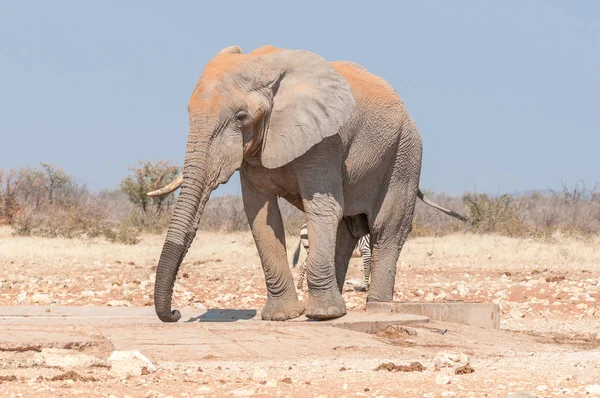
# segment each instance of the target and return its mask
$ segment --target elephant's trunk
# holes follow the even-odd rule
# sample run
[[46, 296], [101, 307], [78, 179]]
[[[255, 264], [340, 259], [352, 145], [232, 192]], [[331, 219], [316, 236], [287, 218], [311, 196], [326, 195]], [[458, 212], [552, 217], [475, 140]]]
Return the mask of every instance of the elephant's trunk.
[[171, 311], [173, 289], [179, 267], [189, 248], [195, 236], [204, 207], [212, 191], [216, 185], [210, 175], [208, 157], [209, 143], [201, 138], [201, 134], [190, 134], [190, 139], [184, 165], [184, 177], [180, 194], [170, 223], [157, 268], [154, 296], [155, 311], [161, 321], [166, 322], [177, 322], [181, 316], [178, 310]]

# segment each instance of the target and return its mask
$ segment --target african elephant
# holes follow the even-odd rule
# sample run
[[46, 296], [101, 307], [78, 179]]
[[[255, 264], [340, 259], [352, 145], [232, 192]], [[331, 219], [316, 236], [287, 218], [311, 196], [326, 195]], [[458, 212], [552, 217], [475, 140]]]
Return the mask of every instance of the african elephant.
[[[190, 128], [182, 175], [170, 185], [150, 194], [159, 195], [182, 186], [159, 259], [154, 295], [155, 311], [162, 322], [176, 322], [181, 316], [178, 310], [171, 310], [173, 288], [179, 267], [195, 236], [202, 213], [211, 192], [220, 184], [226, 183], [237, 169], [240, 173], [244, 208], [264, 271], [268, 296], [261, 315], [264, 320], [285, 320], [305, 314], [310, 319], [328, 319], [343, 316], [347, 311], [341, 294], [350, 258], [359, 238], [370, 232], [372, 248], [372, 277], [367, 301], [392, 301], [397, 262], [401, 248], [410, 231], [416, 198], [422, 195], [419, 187], [422, 153], [421, 138], [401, 99], [386, 82], [359, 65], [346, 61], [330, 62], [309, 51], [283, 50], [267, 45], [245, 55], [237, 45], [222, 50], [205, 67], [189, 99], [188, 106]], [[277, 200], [281, 196], [306, 214], [310, 247], [307, 263], [308, 302], [306, 306], [298, 300], [287, 259], [284, 229]], [[458, 218], [463, 217], [425, 200], [429, 204]]]

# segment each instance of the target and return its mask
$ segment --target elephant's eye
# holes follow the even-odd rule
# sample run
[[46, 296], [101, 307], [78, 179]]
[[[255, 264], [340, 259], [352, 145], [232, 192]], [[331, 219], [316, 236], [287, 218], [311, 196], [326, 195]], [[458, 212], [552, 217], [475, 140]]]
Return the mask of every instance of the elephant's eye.
[[240, 122], [244, 122], [248, 118], [248, 114], [244, 111], [240, 111], [236, 113], [235, 117], [236, 121]]

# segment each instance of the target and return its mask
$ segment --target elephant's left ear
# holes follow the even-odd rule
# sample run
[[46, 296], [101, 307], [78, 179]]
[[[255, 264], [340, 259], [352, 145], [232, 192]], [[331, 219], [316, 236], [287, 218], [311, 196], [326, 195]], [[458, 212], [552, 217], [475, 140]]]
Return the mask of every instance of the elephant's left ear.
[[263, 142], [261, 159], [264, 167], [271, 169], [281, 167], [307, 152], [312, 147], [327, 137], [335, 135], [348, 120], [355, 106], [355, 100], [348, 81], [333, 69], [329, 62], [317, 55], [306, 51], [297, 51], [287, 50], [257, 57], [261, 67], [261, 78], [266, 86], [271, 88], [273, 95], [273, 103]]

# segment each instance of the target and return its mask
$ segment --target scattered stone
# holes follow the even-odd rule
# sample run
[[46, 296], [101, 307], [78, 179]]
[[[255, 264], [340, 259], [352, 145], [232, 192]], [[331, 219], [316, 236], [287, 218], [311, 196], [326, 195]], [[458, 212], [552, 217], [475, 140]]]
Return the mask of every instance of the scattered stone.
[[165, 397], [165, 394], [155, 390], [148, 390], [144, 396], [146, 398], [161, 398]]
[[48, 294], [46, 294], [37, 293], [31, 296], [31, 300], [33, 303], [42, 304], [51, 304], [52, 300]]
[[18, 304], [21, 304], [25, 302], [27, 298], [27, 292], [22, 292], [18, 294], [16, 299]]
[[388, 363], [383, 363], [373, 370], [377, 371], [384, 370], [391, 372], [412, 372], [416, 371], [421, 372], [426, 368], [419, 362], [412, 362], [409, 366], [403, 365], [397, 365], [392, 362], [386, 362]]
[[130, 307], [133, 305], [127, 300], [112, 300], [107, 303], [107, 306], [118, 307]]
[[136, 376], [140, 376], [145, 373], [148, 374], [156, 371], [156, 368], [149, 359], [137, 351], [114, 351], [108, 359], [108, 363], [110, 364], [112, 372], [122, 377]]
[[417, 336], [417, 333], [415, 329], [405, 327], [397, 325], [389, 325], [385, 329], [377, 331], [375, 334], [380, 337], [388, 337], [388, 338], [392, 337], [413, 336]]
[[470, 365], [470, 361], [468, 356], [463, 353], [458, 353], [440, 352], [434, 359], [434, 364], [435, 370], [439, 370], [442, 368], [451, 368]]
[[64, 381], [68, 380], [77, 381], [85, 381], [83, 382], [97, 381], [97, 379], [91, 376], [83, 376], [74, 371], [71, 370], [61, 374], [46, 379], [46, 380], [51, 381]]
[[280, 381], [287, 384], [291, 384], [292, 383], [292, 379], [289, 377], [285, 377], [287, 378], [284, 378]]
[[468, 364], [467, 365], [459, 367], [455, 369], [455, 373], [456, 375], [460, 375], [469, 374], [475, 372], [475, 369], [473, 368]]
[[85, 368], [93, 366], [100, 366], [104, 365], [104, 361], [99, 358], [67, 349], [47, 348], [43, 348], [40, 353], [35, 354], [33, 359], [34, 363], [49, 367], [72, 368]]
[[451, 378], [449, 375], [442, 374], [438, 374], [435, 379], [435, 383], [439, 385], [445, 385], [450, 384], [452, 379]]
[[561, 281], [565, 280], [565, 276], [564, 275], [560, 275], [558, 276], [547, 277], [546, 276], [545, 281], [549, 283], [557, 282], [561, 282]]
[[249, 388], [245, 387], [241, 387], [243, 388], [236, 389], [229, 392], [230, 395], [241, 397], [245, 397], [254, 396], [256, 393], [256, 389]]
[[265, 381], [268, 377], [268, 375], [266, 371], [262, 369], [258, 368], [256, 368], [253, 373], [252, 379], [255, 381], [261, 381], [259, 382]]
[[507, 394], [506, 394], [504, 398], [537, 398], [538, 396], [534, 393], [527, 391], [519, 391], [517, 392], [511, 392]]
[[510, 311], [509, 316], [514, 319], [517, 319], [524, 318], [525, 315], [520, 311], [518, 309], [514, 309]]
[[600, 396], [600, 385], [598, 384], [592, 384], [594, 385], [590, 385], [586, 386], [584, 391], [589, 395]]
[[6, 376], [2, 375], [1, 377], [0, 375], [0, 383], [7, 381], [16, 381], [19, 379], [14, 375]]

